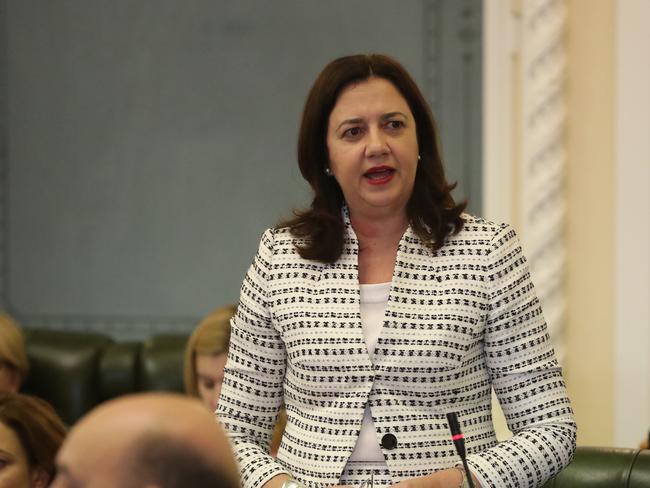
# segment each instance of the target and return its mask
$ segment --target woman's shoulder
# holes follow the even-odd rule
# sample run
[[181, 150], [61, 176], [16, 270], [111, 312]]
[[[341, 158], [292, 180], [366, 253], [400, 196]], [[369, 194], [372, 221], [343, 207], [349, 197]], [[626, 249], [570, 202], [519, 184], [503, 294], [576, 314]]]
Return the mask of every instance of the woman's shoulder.
[[492, 221], [479, 216], [472, 215], [464, 212], [461, 216], [464, 225], [462, 231], [470, 233], [496, 233], [510, 226], [509, 224]]
[[286, 226], [274, 226], [276, 227], [271, 227], [265, 230], [264, 235], [271, 237], [276, 241], [279, 242], [289, 241], [293, 242], [297, 239], [290, 227]]
[[267, 248], [271, 250], [275, 253], [280, 252], [284, 254], [291, 253], [296, 251], [296, 246], [303, 244], [305, 239], [295, 236], [289, 227], [278, 226], [276, 227], [267, 228], [263, 233], [261, 239], [262, 244]]
[[462, 213], [461, 217], [463, 221], [463, 227], [456, 233], [450, 235], [447, 240], [447, 245], [452, 246], [489, 246], [500, 234], [513, 232], [509, 224], [496, 222], [481, 217], [466, 213]]

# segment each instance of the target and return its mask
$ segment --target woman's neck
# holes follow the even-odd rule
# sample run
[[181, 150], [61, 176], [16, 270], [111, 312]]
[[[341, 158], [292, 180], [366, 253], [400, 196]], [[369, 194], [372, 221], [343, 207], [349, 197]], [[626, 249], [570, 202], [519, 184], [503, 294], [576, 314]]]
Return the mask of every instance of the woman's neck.
[[382, 249], [389, 247], [396, 247], [405, 231], [408, 226], [408, 221], [405, 215], [398, 215], [394, 217], [376, 219], [350, 214], [350, 222], [359, 242], [359, 251]]
[[359, 244], [359, 283], [379, 283], [391, 281], [398, 245], [408, 225], [408, 221], [404, 215], [393, 218], [373, 219], [357, 218], [351, 214], [350, 220]]

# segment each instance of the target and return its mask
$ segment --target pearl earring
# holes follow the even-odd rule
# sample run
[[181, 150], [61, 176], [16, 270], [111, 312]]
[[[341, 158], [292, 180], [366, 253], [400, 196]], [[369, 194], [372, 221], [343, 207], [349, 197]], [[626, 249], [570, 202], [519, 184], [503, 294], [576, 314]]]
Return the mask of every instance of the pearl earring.
[[421, 157], [422, 156], [418, 155], [418, 161], [421, 161]]
[[328, 167], [326, 168], [325, 169], [325, 174], [328, 176], [332, 176], [332, 173], [330, 168]]

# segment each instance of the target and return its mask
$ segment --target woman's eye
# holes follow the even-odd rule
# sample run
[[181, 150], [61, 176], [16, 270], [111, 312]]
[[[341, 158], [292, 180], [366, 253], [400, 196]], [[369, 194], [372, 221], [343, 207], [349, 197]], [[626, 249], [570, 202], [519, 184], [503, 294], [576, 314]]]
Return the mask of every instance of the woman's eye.
[[361, 135], [362, 131], [360, 127], [351, 127], [343, 132], [343, 137], [346, 138], [355, 138]]
[[390, 120], [392, 121], [388, 121], [387, 124], [386, 124], [389, 129], [399, 129], [405, 126], [404, 122], [400, 120]]

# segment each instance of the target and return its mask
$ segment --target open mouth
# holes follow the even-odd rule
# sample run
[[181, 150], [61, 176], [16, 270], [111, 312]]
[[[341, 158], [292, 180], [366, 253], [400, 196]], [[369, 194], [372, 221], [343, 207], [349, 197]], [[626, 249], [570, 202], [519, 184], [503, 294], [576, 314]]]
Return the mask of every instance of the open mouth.
[[378, 166], [372, 168], [365, 172], [363, 176], [372, 184], [382, 184], [386, 183], [391, 180], [395, 173], [395, 169], [387, 166]]

